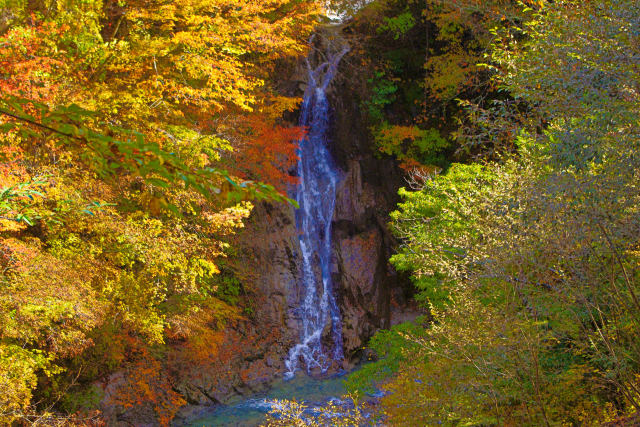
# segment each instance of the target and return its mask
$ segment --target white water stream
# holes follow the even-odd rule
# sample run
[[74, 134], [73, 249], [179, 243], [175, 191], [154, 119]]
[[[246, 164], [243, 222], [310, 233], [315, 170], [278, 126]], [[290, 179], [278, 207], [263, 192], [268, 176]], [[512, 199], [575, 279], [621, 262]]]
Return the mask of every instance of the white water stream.
[[[338, 64], [349, 49], [345, 48], [338, 52], [327, 52], [326, 61], [314, 69], [307, 60], [309, 82], [305, 93], [299, 124], [307, 129], [307, 134], [300, 142], [299, 161], [297, 170], [300, 182], [294, 196], [300, 207], [296, 212], [296, 224], [300, 237], [300, 246], [302, 254], [302, 292], [297, 312], [301, 325], [300, 342], [291, 348], [285, 362], [286, 369], [285, 378], [292, 378], [302, 363], [308, 372], [318, 369], [324, 374], [334, 361], [341, 361], [343, 357], [342, 328], [340, 313], [333, 290], [330, 271], [331, 259], [331, 226], [336, 196], [336, 187], [339, 181], [339, 172], [328, 149], [329, 117], [330, 109], [326, 92], [337, 71]], [[322, 339], [328, 326], [331, 333], [332, 348], [328, 348]]]

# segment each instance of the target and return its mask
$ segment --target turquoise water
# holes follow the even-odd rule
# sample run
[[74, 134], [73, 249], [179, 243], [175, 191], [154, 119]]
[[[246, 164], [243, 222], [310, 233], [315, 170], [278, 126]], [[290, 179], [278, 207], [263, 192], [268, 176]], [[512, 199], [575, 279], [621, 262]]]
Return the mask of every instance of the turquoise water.
[[238, 426], [247, 427], [253, 427], [258, 426], [265, 421], [266, 414], [271, 410], [272, 406], [269, 401], [275, 399], [281, 400], [286, 399], [290, 400], [294, 399], [299, 402], [303, 402], [311, 407], [321, 406], [331, 399], [345, 395], [344, 374], [321, 380], [311, 378], [305, 375], [299, 375], [289, 381], [281, 381], [274, 384], [272, 389], [263, 395], [259, 395], [244, 399], [226, 406], [219, 406], [205, 409], [192, 420], [184, 426], [197, 427], [209, 426], [222, 427]]

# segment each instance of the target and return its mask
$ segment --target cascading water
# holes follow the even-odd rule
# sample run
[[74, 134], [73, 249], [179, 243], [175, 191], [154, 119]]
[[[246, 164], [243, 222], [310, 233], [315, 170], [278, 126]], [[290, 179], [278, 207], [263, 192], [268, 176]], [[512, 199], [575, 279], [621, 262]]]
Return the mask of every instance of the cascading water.
[[[300, 142], [299, 159], [297, 170], [300, 182], [294, 197], [300, 206], [296, 213], [296, 221], [302, 255], [302, 297], [297, 311], [301, 321], [300, 343], [291, 348], [285, 362], [286, 369], [285, 378], [292, 378], [303, 361], [308, 373], [317, 368], [324, 374], [334, 361], [341, 361], [343, 357], [342, 328], [340, 313], [334, 294], [330, 273], [331, 251], [331, 225], [335, 203], [336, 187], [339, 180], [339, 172], [327, 147], [329, 124], [329, 104], [325, 93], [336, 73], [339, 62], [349, 49], [345, 48], [338, 52], [327, 52], [327, 60], [313, 70], [307, 59], [309, 81], [302, 106], [300, 124], [307, 129], [307, 134]], [[333, 341], [333, 349], [326, 349], [322, 341], [324, 331], [329, 325]]]

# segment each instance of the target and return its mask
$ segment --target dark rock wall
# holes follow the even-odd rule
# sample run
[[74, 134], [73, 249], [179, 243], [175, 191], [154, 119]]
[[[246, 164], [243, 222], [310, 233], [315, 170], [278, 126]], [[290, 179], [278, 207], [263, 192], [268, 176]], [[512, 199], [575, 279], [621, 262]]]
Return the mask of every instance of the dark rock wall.
[[333, 227], [333, 240], [335, 259], [333, 280], [339, 294], [343, 325], [345, 355], [352, 358], [359, 355], [359, 351], [376, 331], [390, 326], [392, 305], [404, 305], [404, 295], [407, 284], [406, 278], [399, 276], [388, 262], [396, 242], [387, 227], [390, 212], [394, 209], [399, 201], [397, 191], [404, 183], [402, 173], [393, 159], [377, 156], [361, 107], [357, 69], [350, 66], [355, 58], [347, 57], [331, 91], [331, 102], [334, 113], [332, 151], [337, 162], [344, 171], [344, 177], [338, 189]]

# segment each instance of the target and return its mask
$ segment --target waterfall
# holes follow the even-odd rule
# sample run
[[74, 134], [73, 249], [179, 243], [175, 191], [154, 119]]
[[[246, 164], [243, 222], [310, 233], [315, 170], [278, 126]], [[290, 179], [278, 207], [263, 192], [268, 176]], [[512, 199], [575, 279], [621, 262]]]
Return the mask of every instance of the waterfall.
[[[330, 272], [331, 256], [331, 224], [335, 205], [336, 187], [339, 180], [339, 172], [327, 147], [329, 124], [329, 104], [325, 93], [336, 73], [339, 62], [349, 49], [345, 48], [339, 52], [326, 52], [325, 62], [314, 69], [307, 59], [308, 81], [301, 110], [300, 125], [307, 129], [307, 133], [300, 143], [297, 171], [300, 182], [295, 192], [295, 198], [299, 205], [295, 215], [302, 256], [301, 295], [297, 312], [301, 322], [300, 342], [291, 348], [285, 362], [286, 369], [285, 378], [292, 378], [302, 362], [306, 367], [308, 373], [317, 368], [324, 374], [334, 361], [341, 361], [343, 357], [342, 328], [340, 312], [334, 295]], [[331, 333], [333, 348], [327, 349], [322, 340], [328, 326]]]

